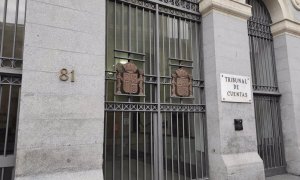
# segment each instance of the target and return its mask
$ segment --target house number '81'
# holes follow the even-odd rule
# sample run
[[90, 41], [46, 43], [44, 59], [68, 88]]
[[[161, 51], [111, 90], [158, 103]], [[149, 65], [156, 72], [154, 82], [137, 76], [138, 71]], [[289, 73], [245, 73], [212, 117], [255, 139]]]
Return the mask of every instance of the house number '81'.
[[74, 73], [75, 73], [73, 69], [70, 73], [69, 73], [67, 69], [65, 68], [64, 68], [60, 70], [60, 75], [59, 77], [61, 81], [68, 81], [71, 77], [71, 82], [74, 82], [75, 81], [75, 77]]

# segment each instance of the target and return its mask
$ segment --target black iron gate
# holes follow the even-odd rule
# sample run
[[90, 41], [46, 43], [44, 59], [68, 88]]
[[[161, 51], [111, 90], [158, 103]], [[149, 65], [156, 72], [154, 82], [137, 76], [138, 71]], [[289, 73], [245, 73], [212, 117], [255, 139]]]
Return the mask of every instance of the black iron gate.
[[203, 68], [201, 54], [201, 17], [198, 11], [198, 0], [182, 0], [178, 1], [150, 0], [146, 1], [138, 0], [107, 0], [107, 42], [106, 75], [105, 129], [104, 158], [104, 175], [106, 180], [169, 180], [204, 179], [208, 177], [204, 93]]
[[26, 7], [26, 0], [0, 0], [0, 180], [10, 180], [14, 179], [14, 173], [16, 157], [16, 146], [17, 130], [19, 106], [20, 89], [21, 85], [22, 69], [23, 48], [24, 40], [25, 15]]
[[248, 26], [250, 42], [252, 74], [254, 95], [255, 112], [258, 147], [258, 152], [263, 160], [267, 176], [284, 173], [286, 165], [284, 151], [280, 109], [279, 103], [280, 95], [278, 87], [275, 61], [273, 39], [270, 26], [272, 23], [269, 13], [267, 9], [261, 0], [246, 0], [252, 7], [252, 12], [253, 16], [248, 20]]

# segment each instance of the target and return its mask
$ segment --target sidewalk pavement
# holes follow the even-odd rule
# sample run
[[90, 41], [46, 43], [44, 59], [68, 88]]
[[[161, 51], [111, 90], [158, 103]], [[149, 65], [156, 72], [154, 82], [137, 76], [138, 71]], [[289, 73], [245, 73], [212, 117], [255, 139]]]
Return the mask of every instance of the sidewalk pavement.
[[266, 180], [300, 180], [300, 176], [296, 176], [287, 174], [283, 175], [280, 175], [266, 178]]

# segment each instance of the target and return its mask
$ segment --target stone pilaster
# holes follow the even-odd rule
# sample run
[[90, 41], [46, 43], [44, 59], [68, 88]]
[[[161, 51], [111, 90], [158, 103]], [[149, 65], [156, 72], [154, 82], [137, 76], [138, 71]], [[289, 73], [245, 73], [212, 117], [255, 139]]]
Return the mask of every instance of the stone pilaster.
[[300, 175], [300, 77], [300, 57], [299, 53], [300, 47], [300, 23], [295, 22], [290, 20], [283, 20], [273, 25], [272, 29], [274, 36], [275, 57], [276, 61], [278, 80], [279, 89], [282, 95], [280, 103], [281, 105], [282, 122], [285, 150], [287, 165], [287, 171], [292, 174]]
[[[202, 0], [200, 3], [200, 10], [203, 15], [203, 36], [204, 56], [206, 96], [207, 107], [208, 147], [210, 170], [210, 178], [213, 180], [251, 180], [255, 179], [260, 180], [264, 180], [265, 178], [263, 163], [257, 152], [257, 144], [254, 107], [254, 103], [231, 103], [221, 102], [221, 95], [220, 74], [222, 73], [246, 76], [251, 76], [251, 71], [249, 47], [247, 20], [251, 15], [251, 7], [241, 0]], [[243, 119], [244, 126], [244, 130], [237, 132], [234, 128], [234, 119]]]
[[[17, 180], [81, 180], [85, 179], [92, 180], [103, 180], [102, 168], [104, 101], [105, 43], [105, 0], [47, 0], [27, 0], [27, 17], [26, 22], [23, 75], [18, 134], [16, 170], [15, 175]], [[71, 74], [68, 81], [61, 81], [59, 77], [61, 68], [65, 68], [70, 72], [75, 70], [75, 82], [70, 82]]]

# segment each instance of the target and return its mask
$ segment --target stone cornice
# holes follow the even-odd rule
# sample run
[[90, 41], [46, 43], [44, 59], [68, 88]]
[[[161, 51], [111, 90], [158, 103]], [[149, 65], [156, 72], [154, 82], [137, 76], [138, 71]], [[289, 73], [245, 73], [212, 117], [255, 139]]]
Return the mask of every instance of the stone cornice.
[[199, 9], [202, 15], [204, 16], [211, 12], [213, 10], [219, 11], [227, 14], [231, 14], [231, 15], [245, 19], [246, 19], [250, 18], [252, 14], [251, 11], [251, 6], [247, 4], [242, 2], [242, 0], [200, 0]]
[[273, 36], [277, 36], [281, 34], [286, 33], [292, 34], [298, 36], [300, 36], [300, 23], [298, 22], [293, 21], [288, 19], [283, 19], [285, 20], [282, 20], [273, 24], [271, 28]]

